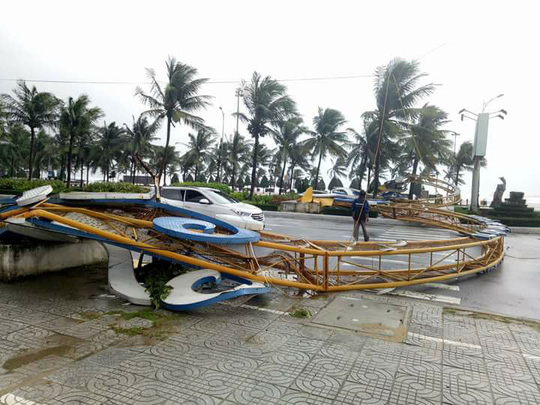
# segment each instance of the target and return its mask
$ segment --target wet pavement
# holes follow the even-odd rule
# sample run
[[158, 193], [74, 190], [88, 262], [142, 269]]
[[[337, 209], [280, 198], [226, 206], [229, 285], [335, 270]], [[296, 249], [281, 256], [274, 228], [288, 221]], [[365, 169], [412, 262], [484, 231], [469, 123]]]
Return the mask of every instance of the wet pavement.
[[[507, 257], [503, 265], [494, 271], [450, 284], [437, 284], [409, 289], [399, 289], [380, 296], [372, 292], [317, 295], [313, 297], [291, 295], [293, 291], [280, 288], [262, 296], [241, 299], [182, 314], [150, 310], [129, 304], [109, 293], [106, 268], [77, 269], [31, 278], [8, 284], [0, 282], [0, 404], [415, 404], [540, 404], [540, 324], [529, 320], [493, 315], [488, 312], [538, 319], [540, 312], [537, 249], [539, 235], [512, 235], [507, 238]], [[349, 228], [346, 224], [304, 223], [271, 218], [267, 226], [277, 233], [301, 229], [311, 238], [343, 239]], [[372, 238], [385, 239], [415, 239], [428, 235], [443, 238], [454, 234], [448, 231], [371, 221]], [[288, 313], [306, 313], [308, 318], [295, 318]], [[483, 312], [469, 312], [470, 307]]]
[[[348, 404], [445, 404], [540, 403], [540, 328], [538, 324], [445, 308], [408, 299], [363, 293], [336, 294], [327, 294], [308, 298], [287, 295], [288, 291], [280, 289], [260, 297], [211, 306], [188, 314], [152, 313], [108, 294], [105, 269], [77, 269], [0, 286], [0, 404]], [[379, 326], [375, 310], [387, 311], [396, 307], [400, 316]], [[341, 304], [349, 307], [348, 316], [363, 327], [352, 327], [338, 321]], [[302, 308], [312, 315], [305, 319], [293, 317], [287, 312]], [[380, 335], [380, 328], [402, 328], [403, 333]]]

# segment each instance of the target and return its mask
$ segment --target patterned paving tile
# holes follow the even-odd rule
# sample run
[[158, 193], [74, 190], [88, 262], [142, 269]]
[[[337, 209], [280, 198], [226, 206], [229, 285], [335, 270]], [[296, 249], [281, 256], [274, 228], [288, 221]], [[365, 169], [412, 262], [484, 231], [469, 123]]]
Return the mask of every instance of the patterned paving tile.
[[46, 372], [48, 372], [68, 366], [72, 364], [72, 360], [67, 358], [54, 355], [50, 355], [45, 357], [38, 360], [32, 362], [21, 367], [17, 368], [17, 372], [28, 376], [32, 376]]
[[527, 404], [536, 404], [540, 403], [540, 392], [537, 384], [528, 383], [508, 378], [504, 384], [492, 381], [492, 389], [494, 395], [500, 403], [513, 403], [508, 401], [509, 399], [513, 399], [514, 403]]
[[530, 369], [525, 358], [515, 357], [517, 358], [509, 358], [502, 362], [490, 360], [486, 361], [487, 372], [493, 382], [498, 383], [505, 384], [508, 378], [515, 380], [533, 383], [535, 382], [533, 374]]
[[6, 340], [10, 341], [16, 344], [20, 347], [29, 349], [42, 347], [46, 345], [46, 338], [52, 335], [52, 332], [42, 328], [34, 326], [29, 326], [27, 327], [8, 334], [5, 336]]
[[105, 373], [110, 370], [105, 367], [96, 365], [88, 362], [82, 362], [63, 369], [45, 377], [47, 380], [66, 386], [76, 388], [84, 388], [92, 378]]
[[294, 363], [290, 363], [286, 365], [266, 362], [259, 366], [256, 370], [252, 371], [249, 375], [250, 378], [258, 381], [262, 381], [270, 384], [288, 387], [296, 380], [303, 371], [304, 368]]
[[[292, 390], [288, 389], [285, 393], [279, 400], [276, 404], [283, 405], [293, 405], [297, 404], [306, 405], [330, 405], [335, 404], [334, 400], [326, 398], [316, 396], [310, 393]], [[230, 404], [234, 404], [231, 401]]]
[[347, 377], [347, 380], [353, 382], [363, 385], [368, 385], [378, 389], [390, 391], [392, 387], [394, 378], [397, 372], [397, 368], [393, 370], [391, 369], [376, 368], [368, 363], [363, 363], [361, 364], [356, 364]]
[[318, 355], [311, 359], [304, 369], [304, 372], [309, 373], [327, 375], [343, 378], [347, 376], [354, 364], [355, 356], [354, 358], [340, 357], [334, 358]]
[[302, 372], [291, 386], [291, 388], [318, 396], [332, 399], [336, 397], [340, 390], [343, 380], [342, 378], [321, 374]]
[[380, 405], [387, 404], [390, 396], [390, 391], [381, 389], [377, 387], [346, 381], [336, 398], [336, 403], [355, 405], [365, 404], [374, 405]]
[[488, 374], [481, 373], [473, 371], [456, 368], [445, 366], [443, 366], [443, 381], [444, 389], [452, 392], [465, 393], [470, 390], [474, 390], [490, 392], [491, 388]]
[[419, 346], [409, 345], [403, 345], [403, 349], [400, 353], [400, 358], [406, 361], [416, 361], [429, 362], [438, 364], [442, 364], [442, 350], [437, 350], [423, 347]]
[[443, 404], [454, 405], [469, 405], [473, 404], [484, 405], [490, 405], [494, 403], [492, 394], [489, 392], [473, 390], [461, 391], [453, 391], [449, 389], [443, 389]]
[[484, 360], [482, 357], [470, 356], [467, 355], [449, 351], [443, 351], [443, 365], [466, 370], [478, 372], [485, 374], [487, 373], [487, 368]]
[[255, 404], [276, 404], [280, 403], [280, 398], [285, 394], [286, 390], [285, 388], [259, 381], [255, 381], [244, 379], [239, 386], [228, 398], [229, 400], [239, 404], [244, 404], [248, 405]]
[[392, 393], [397, 395], [401, 399], [402, 403], [415, 403], [421, 398], [435, 401], [440, 399], [442, 394], [442, 382], [439, 376], [428, 373], [422, 373], [414, 375], [403, 373], [398, 371], [395, 378], [392, 390]]

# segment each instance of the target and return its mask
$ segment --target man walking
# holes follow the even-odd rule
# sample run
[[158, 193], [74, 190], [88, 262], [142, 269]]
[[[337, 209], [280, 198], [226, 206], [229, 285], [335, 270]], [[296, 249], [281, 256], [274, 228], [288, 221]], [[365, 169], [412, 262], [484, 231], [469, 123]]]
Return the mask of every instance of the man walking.
[[366, 199], [366, 193], [362, 190], [357, 198], [353, 201], [352, 206], [352, 215], [354, 220], [353, 237], [355, 242], [359, 241], [358, 240], [359, 232], [359, 226], [361, 226], [363, 231], [364, 241], [369, 241], [369, 238], [366, 227], [366, 222], [368, 221], [369, 213], [369, 204]]

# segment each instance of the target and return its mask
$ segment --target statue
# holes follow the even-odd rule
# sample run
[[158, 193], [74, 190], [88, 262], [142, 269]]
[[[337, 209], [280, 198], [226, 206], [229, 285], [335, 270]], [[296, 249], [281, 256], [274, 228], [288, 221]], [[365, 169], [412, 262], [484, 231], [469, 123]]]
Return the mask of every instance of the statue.
[[503, 195], [506, 189], [506, 181], [504, 177], [499, 177], [502, 182], [502, 184], [498, 184], [494, 193], [493, 198], [493, 199], [490, 206], [497, 206], [501, 204], [502, 202]]

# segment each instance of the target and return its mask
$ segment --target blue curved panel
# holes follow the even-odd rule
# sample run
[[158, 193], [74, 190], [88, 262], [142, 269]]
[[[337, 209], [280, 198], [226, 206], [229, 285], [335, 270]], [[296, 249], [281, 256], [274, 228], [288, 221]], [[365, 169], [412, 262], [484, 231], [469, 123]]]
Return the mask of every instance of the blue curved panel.
[[[206, 270], [199, 270], [181, 275], [169, 281], [168, 285], [174, 288], [168, 297], [162, 301], [162, 306], [167, 309], [177, 311], [181, 311], [192, 310], [219, 302], [225, 300], [235, 298], [244, 295], [252, 295], [265, 293], [270, 291], [270, 288], [260, 283], [255, 283], [248, 279], [244, 279], [236, 276], [234, 280], [243, 284], [227, 291], [212, 293], [200, 293], [193, 290], [202, 284], [210, 283], [221, 284], [221, 275], [218, 271]], [[225, 274], [222, 276], [228, 278]]]
[[[234, 228], [233, 234], [214, 234], [215, 225], [207, 221], [203, 221], [189, 218], [175, 217], [160, 217], [153, 220], [154, 229], [169, 236], [179, 239], [220, 244], [238, 244], [259, 242], [261, 236], [253, 231], [237, 228], [229, 225], [228, 228]], [[191, 229], [203, 230], [203, 233], [195, 232]]]

